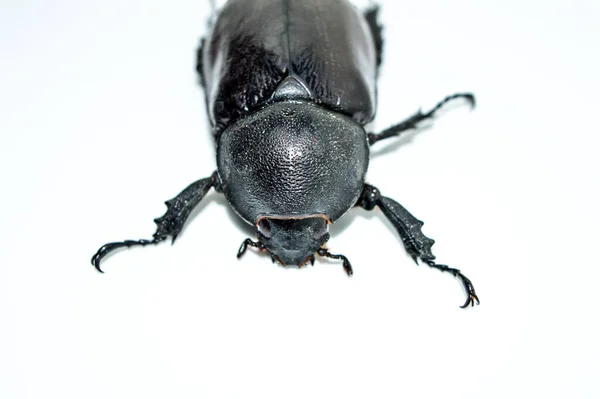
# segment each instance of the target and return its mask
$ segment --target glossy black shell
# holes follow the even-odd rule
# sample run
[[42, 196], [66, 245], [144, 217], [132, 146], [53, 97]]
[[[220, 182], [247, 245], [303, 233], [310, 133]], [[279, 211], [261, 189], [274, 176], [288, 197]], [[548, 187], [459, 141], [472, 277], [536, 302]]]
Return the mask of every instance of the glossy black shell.
[[206, 100], [212, 125], [216, 136], [226, 127], [241, 117], [258, 109], [275, 100], [271, 97], [286, 77], [293, 76], [306, 90], [301, 97], [348, 116], [363, 126], [374, 118], [376, 104], [376, 87], [377, 57], [373, 33], [363, 14], [346, 0], [229, 0], [223, 8], [204, 42], [199, 57], [199, 68], [206, 95]]
[[311, 103], [299, 102], [277, 102], [260, 111], [243, 118], [231, 128], [225, 129], [222, 134], [218, 151], [217, 164], [225, 196], [236, 211], [245, 220], [254, 225], [262, 216], [280, 216], [297, 217], [313, 215], [323, 215], [332, 222], [338, 219], [355, 204], [363, 188], [369, 152], [363, 129], [349, 118], [341, 114], [331, 112]]
[[374, 36], [373, 29], [363, 14], [346, 0], [230, 0], [220, 12], [199, 53], [199, 69], [206, 96], [206, 101], [217, 146], [217, 164], [222, 189], [233, 209], [248, 223], [255, 224], [260, 217], [299, 218], [320, 214], [333, 222], [354, 206], [363, 188], [368, 165], [369, 151], [364, 125], [373, 119], [375, 112], [376, 78], [378, 62], [377, 40]]

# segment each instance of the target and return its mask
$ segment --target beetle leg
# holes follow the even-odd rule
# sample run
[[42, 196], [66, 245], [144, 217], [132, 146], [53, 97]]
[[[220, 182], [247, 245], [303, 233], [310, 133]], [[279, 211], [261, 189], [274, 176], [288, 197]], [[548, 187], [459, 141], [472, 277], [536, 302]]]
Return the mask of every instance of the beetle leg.
[[173, 243], [181, 231], [186, 220], [191, 212], [195, 207], [204, 197], [211, 187], [219, 188], [217, 172], [214, 172], [211, 177], [202, 179], [195, 182], [190, 185], [174, 198], [165, 202], [168, 208], [164, 215], [154, 220], [158, 227], [151, 240], [142, 239], [140, 240], [127, 240], [119, 242], [114, 242], [106, 244], [100, 248], [92, 258], [91, 263], [98, 271], [102, 272], [100, 265], [102, 259], [111, 252], [119, 248], [135, 246], [145, 246], [151, 244], [156, 244], [165, 240], [171, 235]]
[[429, 111], [424, 113], [420, 110], [410, 117], [399, 123], [390, 127], [379, 133], [368, 133], [368, 142], [370, 146], [379, 141], [391, 137], [395, 137], [408, 130], [415, 129], [419, 123], [426, 120], [435, 118], [436, 112], [440, 110], [444, 105], [452, 100], [460, 98], [465, 99], [470, 104], [471, 108], [475, 108], [475, 96], [471, 93], [456, 93], [445, 98]]
[[[317, 252], [319, 256], [326, 257], [334, 259], [342, 259], [343, 261], [343, 267], [348, 276], [354, 275], [353, 274], [353, 270], [351, 265], [348, 259], [343, 255], [336, 254], [332, 254], [324, 248], [320, 248]], [[314, 259], [313, 257], [313, 261], [314, 263]]]
[[416, 218], [397, 202], [387, 197], [382, 196], [377, 188], [366, 183], [357, 205], [367, 210], [371, 210], [378, 206], [387, 218], [391, 222], [398, 232], [408, 253], [418, 265], [418, 258], [424, 263], [443, 272], [448, 272], [461, 280], [467, 294], [467, 301], [460, 307], [464, 308], [469, 305], [480, 304], [472, 282], [457, 269], [435, 263], [435, 257], [431, 251], [434, 241], [423, 234], [422, 230], [423, 222]]

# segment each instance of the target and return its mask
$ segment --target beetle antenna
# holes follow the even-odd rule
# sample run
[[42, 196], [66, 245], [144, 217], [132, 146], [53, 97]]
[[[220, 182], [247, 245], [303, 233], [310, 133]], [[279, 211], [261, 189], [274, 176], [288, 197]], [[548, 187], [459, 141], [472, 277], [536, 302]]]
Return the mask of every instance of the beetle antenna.
[[347, 274], [349, 276], [353, 275], [353, 270], [351, 265], [348, 259], [344, 255], [336, 254], [331, 254], [328, 250], [324, 248], [320, 248], [317, 252], [319, 256], [325, 257], [333, 259], [342, 259], [343, 261], [343, 267]]
[[237, 254], [237, 258], [241, 258], [242, 256], [246, 251], [248, 246], [251, 246], [257, 248], [261, 250], [265, 249], [265, 247], [262, 243], [258, 242], [255, 242], [248, 238], [248, 239], [244, 240], [239, 249]]

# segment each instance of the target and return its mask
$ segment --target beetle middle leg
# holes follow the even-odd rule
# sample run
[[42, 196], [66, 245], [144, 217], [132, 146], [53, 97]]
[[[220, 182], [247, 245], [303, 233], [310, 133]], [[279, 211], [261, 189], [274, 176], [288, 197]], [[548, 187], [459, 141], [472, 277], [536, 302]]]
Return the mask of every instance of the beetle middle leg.
[[431, 249], [435, 241], [424, 235], [421, 229], [424, 223], [416, 218], [397, 202], [387, 197], [382, 196], [377, 188], [368, 184], [365, 184], [363, 191], [356, 205], [368, 210], [372, 210], [377, 206], [380, 208], [386, 217], [391, 222], [398, 232], [408, 253], [418, 265], [418, 258], [424, 263], [443, 272], [448, 272], [460, 279], [467, 293], [467, 301], [460, 307], [464, 308], [469, 305], [480, 304], [472, 282], [457, 269], [448, 267], [447, 265], [437, 264]]
[[102, 246], [91, 259], [91, 263], [98, 271], [102, 272], [100, 265], [102, 259], [111, 252], [119, 248], [135, 246], [143, 246], [160, 243], [171, 236], [173, 243], [182, 230], [185, 223], [191, 212], [198, 204], [212, 187], [219, 189], [219, 185], [217, 172], [214, 172], [210, 177], [198, 180], [190, 185], [174, 198], [165, 202], [168, 208], [164, 215], [154, 220], [157, 225], [156, 231], [153, 235], [153, 239], [127, 240], [108, 243]]
[[455, 93], [457, 94], [450, 95], [446, 97], [430, 110], [428, 112], [424, 113], [420, 110], [413, 115], [401, 122], [386, 129], [379, 133], [368, 133], [368, 141], [370, 146], [377, 142], [391, 137], [395, 137], [406, 131], [417, 128], [417, 124], [427, 120], [435, 118], [437, 112], [447, 103], [455, 99], [461, 98], [467, 101], [473, 109], [475, 106], [475, 96], [471, 93]]

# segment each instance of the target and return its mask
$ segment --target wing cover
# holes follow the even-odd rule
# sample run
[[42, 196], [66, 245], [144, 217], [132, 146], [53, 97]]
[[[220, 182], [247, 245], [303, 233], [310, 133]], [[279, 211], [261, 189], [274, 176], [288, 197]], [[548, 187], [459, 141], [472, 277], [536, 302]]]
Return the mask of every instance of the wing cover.
[[290, 75], [308, 90], [308, 95], [302, 91], [302, 98], [344, 114], [363, 125], [372, 120], [375, 112], [375, 83], [377, 64], [375, 40], [362, 13], [345, 0], [230, 0], [221, 11], [199, 54], [202, 81], [205, 87], [207, 105], [216, 137], [226, 127], [239, 118], [277, 100], [273, 95], [284, 79]]

